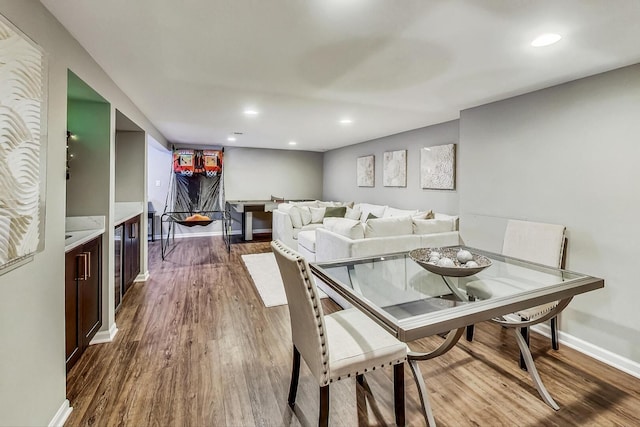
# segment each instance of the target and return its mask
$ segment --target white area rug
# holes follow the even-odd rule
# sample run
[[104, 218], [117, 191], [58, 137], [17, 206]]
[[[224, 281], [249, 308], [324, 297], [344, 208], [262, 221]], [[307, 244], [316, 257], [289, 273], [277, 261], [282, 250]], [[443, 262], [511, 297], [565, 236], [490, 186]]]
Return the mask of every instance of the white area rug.
[[[242, 255], [242, 259], [253, 280], [255, 286], [265, 306], [268, 307], [283, 305], [287, 305], [287, 301], [284, 287], [274, 254], [271, 253]], [[319, 294], [321, 298], [328, 297], [322, 291], [318, 289]]]

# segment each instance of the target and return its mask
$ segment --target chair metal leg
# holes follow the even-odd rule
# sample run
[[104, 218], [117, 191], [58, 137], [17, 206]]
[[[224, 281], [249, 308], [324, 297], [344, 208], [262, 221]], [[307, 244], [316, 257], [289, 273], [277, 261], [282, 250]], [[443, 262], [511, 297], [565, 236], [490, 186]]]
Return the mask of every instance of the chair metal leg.
[[298, 382], [299, 378], [300, 366], [300, 353], [294, 345], [293, 350], [293, 360], [292, 369], [291, 380], [288, 399], [288, 403], [290, 407], [294, 407], [297, 391]]
[[405, 426], [405, 398], [404, 375], [404, 363], [400, 363], [395, 365], [394, 366], [394, 406], [396, 425], [399, 427]]
[[558, 334], [557, 317], [554, 317], [550, 319], [550, 320], [552, 347], [555, 350], [559, 350]]
[[[473, 341], [474, 331], [474, 326], [476, 325], [471, 324], [466, 327], [466, 340], [470, 342]], [[469, 295], [468, 300], [471, 302], [475, 301], [477, 299], [474, 297]]]
[[[528, 348], [530, 344], [529, 333], [529, 328], [527, 327], [522, 327], [524, 328], [520, 328], [520, 332], [527, 346]], [[525, 361], [522, 351], [520, 353], [520, 360], [519, 364], [521, 369], [526, 371], [527, 367]]]
[[328, 427], [329, 409], [329, 385], [327, 385], [320, 387], [320, 394], [319, 417], [319, 421], [318, 423], [319, 427]]
[[474, 331], [474, 327], [475, 325], [471, 324], [473, 325], [468, 325], [466, 328], [466, 340], [470, 342], [473, 341]]

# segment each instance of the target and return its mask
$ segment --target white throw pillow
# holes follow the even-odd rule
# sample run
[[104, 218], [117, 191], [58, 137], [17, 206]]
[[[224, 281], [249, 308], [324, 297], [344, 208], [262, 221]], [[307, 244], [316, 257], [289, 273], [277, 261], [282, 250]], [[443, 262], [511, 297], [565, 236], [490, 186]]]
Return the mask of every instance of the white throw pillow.
[[344, 218], [356, 220], [359, 220], [361, 216], [361, 211], [357, 208], [351, 208], [347, 207], [346, 212]]
[[367, 221], [367, 219], [370, 213], [379, 218], [383, 217], [386, 209], [387, 209], [387, 205], [376, 205], [364, 203], [360, 203], [359, 207], [361, 211], [361, 215], [360, 220], [363, 222]]
[[332, 217], [324, 218], [323, 224], [325, 229], [349, 238], [354, 240], [364, 238], [364, 233], [362, 225], [359, 221], [345, 218]]
[[339, 202], [327, 201], [318, 201], [317, 203], [318, 207], [333, 207], [340, 206], [340, 204]]
[[414, 234], [427, 234], [440, 233], [445, 232], [454, 231], [453, 221], [449, 219], [413, 219], [413, 228]]
[[412, 218], [408, 216], [403, 217], [394, 217], [370, 219], [371, 220], [366, 221], [365, 234], [365, 238], [376, 237], [383, 237], [413, 234], [413, 225]]
[[289, 215], [291, 219], [292, 224], [294, 228], [300, 228], [303, 226], [301, 212], [300, 208], [297, 206], [293, 206], [289, 211]]
[[416, 210], [408, 210], [398, 209], [390, 207], [389, 207], [385, 210], [384, 215], [384, 217], [395, 217], [412, 216], [417, 214], [419, 212]]
[[309, 206], [300, 206], [296, 208], [298, 208], [301, 214], [302, 226], [306, 225], [312, 222], [312, 215]]
[[311, 215], [311, 223], [322, 223], [323, 221], [326, 209], [325, 207], [309, 207]]
[[412, 215], [413, 219], [434, 219], [435, 217], [435, 213], [431, 210], [427, 210], [429, 211], [418, 211], [416, 214]]

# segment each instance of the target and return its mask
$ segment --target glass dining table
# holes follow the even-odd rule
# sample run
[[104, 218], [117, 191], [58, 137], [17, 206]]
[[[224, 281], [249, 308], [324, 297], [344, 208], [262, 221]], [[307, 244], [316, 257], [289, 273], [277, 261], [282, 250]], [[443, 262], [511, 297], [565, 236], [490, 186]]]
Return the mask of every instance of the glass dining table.
[[[446, 337], [438, 348], [428, 353], [409, 351], [409, 365], [417, 385], [423, 412], [428, 425], [435, 426], [435, 422], [429, 403], [426, 387], [417, 362], [434, 358], [447, 352], [457, 343], [467, 326], [480, 322], [495, 319], [504, 325], [513, 327], [521, 353], [533, 382], [542, 399], [556, 411], [559, 407], [547, 391], [537, 371], [527, 344], [519, 330], [518, 323], [509, 321], [511, 313], [543, 304], [558, 301], [557, 305], [544, 316], [544, 320], [555, 316], [566, 307], [574, 296], [604, 287], [604, 279], [574, 272], [545, 266], [473, 248], [461, 247], [448, 247], [441, 250], [463, 249], [490, 260], [491, 265], [479, 272], [465, 277], [454, 277], [430, 272], [412, 259], [408, 252], [361, 258], [312, 263], [310, 267], [316, 277], [316, 284], [343, 307], [355, 306], [404, 343], [438, 334]], [[466, 288], [473, 283], [475, 289], [479, 286], [487, 290], [483, 295], [484, 299], [470, 298]]]

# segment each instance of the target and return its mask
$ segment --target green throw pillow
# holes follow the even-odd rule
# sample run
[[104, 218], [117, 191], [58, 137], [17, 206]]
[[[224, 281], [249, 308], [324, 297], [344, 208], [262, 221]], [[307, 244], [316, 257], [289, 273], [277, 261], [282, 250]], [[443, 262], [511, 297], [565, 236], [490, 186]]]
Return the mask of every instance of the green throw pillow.
[[369, 213], [366, 220], [372, 219], [376, 219], [379, 217], [371, 213]]
[[340, 207], [326, 207], [324, 218], [331, 217], [344, 217], [346, 213], [346, 209], [345, 205]]

